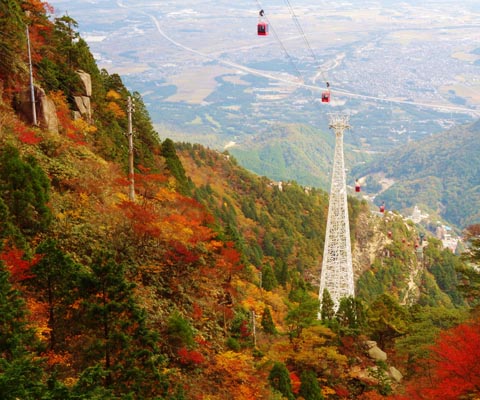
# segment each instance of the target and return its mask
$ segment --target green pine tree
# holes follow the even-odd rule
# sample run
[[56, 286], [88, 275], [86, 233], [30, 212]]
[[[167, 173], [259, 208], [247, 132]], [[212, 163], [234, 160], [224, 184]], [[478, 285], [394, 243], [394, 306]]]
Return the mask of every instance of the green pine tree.
[[74, 323], [71, 312], [73, 303], [78, 296], [77, 289], [77, 283], [79, 267], [72, 259], [58, 248], [56, 241], [48, 239], [38, 246], [36, 251], [41, 257], [39, 262], [32, 267], [31, 271], [34, 277], [28, 281], [28, 285], [33, 288], [36, 296], [43, 302], [47, 303], [49, 316], [48, 321], [48, 326], [50, 329], [50, 349], [55, 350], [64, 349], [65, 340], [71, 330]]
[[261, 325], [263, 329], [266, 333], [272, 334], [276, 334], [277, 332], [269, 307], [267, 305], [264, 309], [262, 316]]
[[13, 289], [9, 281], [9, 274], [4, 265], [0, 262], [0, 391], [2, 400], [12, 400], [23, 399], [28, 400], [41, 399], [46, 389], [42, 383], [43, 373], [40, 362], [34, 351], [35, 347], [38, 343], [32, 330], [26, 326], [24, 303], [18, 291]]
[[262, 270], [262, 286], [265, 290], [270, 291], [274, 289], [278, 284], [272, 269], [269, 265], [265, 265]]
[[166, 390], [167, 385], [162, 371], [165, 360], [157, 348], [158, 336], [146, 327], [146, 315], [144, 310], [139, 307], [134, 298], [134, 284], [128, 281], [125, 268], [122, 264], [116, 263], [111, 254], [100, 254], [95, 257], [91, 267], [91, 273], [84, 277], [82, 284], [83, 306], [80, 312], [84, 318], [85, 324], [91, 345], [85, 349], [85, 358], [82, 362], [95, 366], [91, 373], [96, 372], [88, 379], [97, 379], [102, 382], [105, 388], [120, 396], [135, 393], [136, 399], [156, 398]]
[[32, 157], [30, 157], [25, 161], [21, 159], [19, 152], [15, 147], [7, 145], [0, 154], [0, 192], [7, 207], [13, 223], [26, 235], [34, 235], [47, 229], [52, 219], [52, 215], [48, 206], [50, 185], [48, 178]]
[[286, 368], [285, 364], [279, 362], [275, 362], [269, 374], [269, 382], [273, 389], [277, 391], [289, 400], [294, 400], [294, 394], [293, 396], [291, 381], [288, 369]]
[[321, 309], [321, 318], [322, 322], [328, 322], [332, 320], [335, 316], [335, 314], [334, 303], [328, 290], [328, 289], [325, 288], [322, 294]]
[[300, 377], [301, 383], [300, 387], [299, 394], [302, 397], [306, 400], [323, 400], [324, 398], [321, 391], [316, 375], [313, 371], [303, 371]]
[[186, 176], [184, 168], [176, 152], [173, 140], [166, 138], [162, 144], [161, 149], [162, 155], [165, 159], [166, 164], [167, 168], [176, 180], [178, 184], [178, 188], [180, 193], [185, 194], [191, 194], [191, 186], [189, 181]]

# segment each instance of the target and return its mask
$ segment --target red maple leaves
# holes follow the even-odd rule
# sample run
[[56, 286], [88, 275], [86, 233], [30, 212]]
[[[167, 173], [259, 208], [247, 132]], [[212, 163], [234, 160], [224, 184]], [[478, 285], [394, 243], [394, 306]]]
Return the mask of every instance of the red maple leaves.
[[476, 321], [469, 324], [462, 324], [445, 332], [441, 333], [435, 344], [431, 347], [432, 355], [430, 362], [431, 370], [411, 383], [407, 388], [407, 395], [395, 398], [414, 400], [418, 399], [427, 400], [439, 399], [446, 400], [456, 400], [462, 398], [468, 398], [472, 395], [480, 393], [480, 321]]
[[5, 249], [0, 255], [0, 260], [4, 262], [11, 274], [11, 280], [14, 282], [20, 282], [35, 277], [35, 275], [31, 273], [31, 268], [40, 261], [42, 255], [37, 255], [29, 260], [25, 259], [25, 254], [23, 250], [14, 247]]

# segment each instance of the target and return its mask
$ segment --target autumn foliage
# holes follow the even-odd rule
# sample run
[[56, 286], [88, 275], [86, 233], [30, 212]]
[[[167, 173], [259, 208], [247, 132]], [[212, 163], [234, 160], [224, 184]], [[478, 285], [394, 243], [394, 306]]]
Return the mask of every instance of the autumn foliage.
[[36, 255], [30, 260], [26, 259], [25, 252], [22, 250], [15, 247], [11, 247], [3, 250], [0, 254], [0, 260], [3, 261], [9, 270], [11, 275], [11, 280], [14, 282], [21, 282], [28, 279], [35, 277], [35, 274], [32, 273], [31, 268], [39, 261], [41, 257], [40, 255]]
[[438, 399], [449, 400], [476, 398], [480, 395], [480, 322], [476, 321], [469, 324], [462, 324], [452, 329], [441, 333], [435, 344], [431, 347], [432, 356], [428, 363], [432, 368], [421, 376], [413, 380], [408, 387], [406, 396], [399, 396], [395, 399], [434, 400]]
[[32, 128], [28, 127], [22, 123], [18, 121], [16, 121], [15, 126], [15, 132], [17, 133], [19, 140], [23, 143], [33, 145], [38, 144], [42, 139], [36, 133]]

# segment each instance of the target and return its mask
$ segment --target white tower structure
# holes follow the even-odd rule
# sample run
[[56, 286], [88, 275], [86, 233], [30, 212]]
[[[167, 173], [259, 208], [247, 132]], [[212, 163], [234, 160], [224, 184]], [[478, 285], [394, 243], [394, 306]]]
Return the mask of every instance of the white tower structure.
[[335, 114], [330, 116], [330, 122], [329, 127], [334, 130], [336, 139], [332, 179], [330, 192], [328, 216], [321, 275], [319, 297], [321, 302], [325, 288], [329, 291], [337, 311], [341, 298], [350, 296], [354, 296], [354, 282], [349, 225], [343, 145], [343, 137], [344, 131], [350, 128], [348, 116]]

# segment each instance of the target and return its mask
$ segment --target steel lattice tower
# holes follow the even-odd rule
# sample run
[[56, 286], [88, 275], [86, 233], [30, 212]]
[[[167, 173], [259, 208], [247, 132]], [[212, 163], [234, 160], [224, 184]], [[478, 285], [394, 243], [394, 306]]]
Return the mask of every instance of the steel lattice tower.
[[324, 289], [328, 289], [337, 311], [341, 298], [354, 295], [354, 283], [349, 224], [343, 146], [343, 132], [350, 128], [348, 115], [331, 115], [329, 127], [334, 130], [336, 138], [333, 169], [329, 203], [327, 226], [321, 274], [319, 297], [321, 302]]

